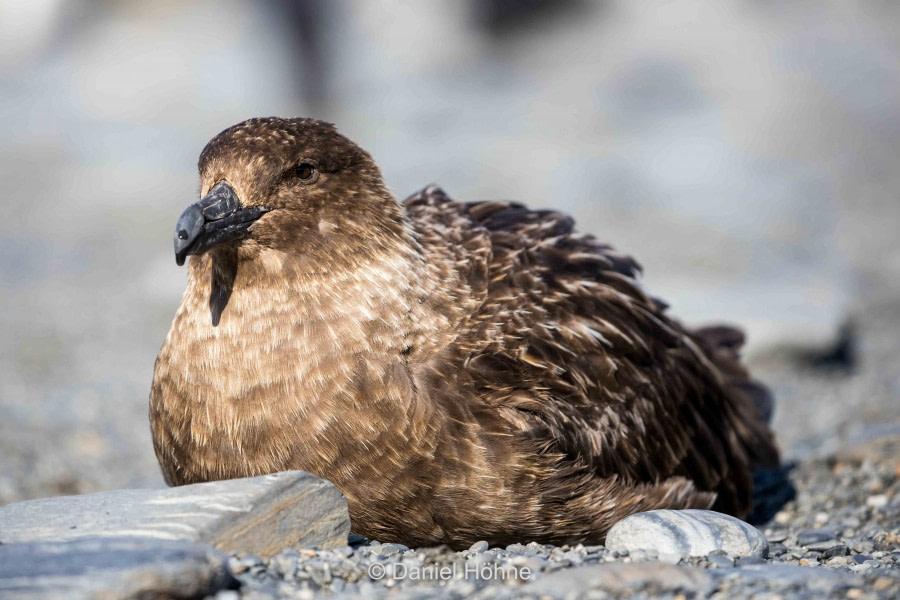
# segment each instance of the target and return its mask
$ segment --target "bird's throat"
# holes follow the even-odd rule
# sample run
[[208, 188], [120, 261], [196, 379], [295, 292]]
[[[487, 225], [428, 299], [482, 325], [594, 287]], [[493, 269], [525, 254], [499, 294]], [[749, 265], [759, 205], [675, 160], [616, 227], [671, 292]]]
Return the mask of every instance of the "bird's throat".
[[347, 268], [311, 272], [303, 256], [290, 256], [274, 251], [256, 253], [249, 259], [231, 250], [217, 250], [192, 261], [188, 287], [172, 328], [179, 331], [177, 348], [173, 339], [171, 352], [184, 352], [185, 365], [198, 372], [189, 375], [202, 391], [215, 387], [214, 397], [246, 402], [246, 391], [265, 384], [268, 378], [295, 391], [318, 395], [331, 386], [343, 386], [340, 375], [348, 370], [347, 363], [363, 358], [371, 360], [403, 355], [414, 310], [420, 305], [424, 287], [420, 270], [410, 263], [415, 257], [395, 251], [367, 257]]

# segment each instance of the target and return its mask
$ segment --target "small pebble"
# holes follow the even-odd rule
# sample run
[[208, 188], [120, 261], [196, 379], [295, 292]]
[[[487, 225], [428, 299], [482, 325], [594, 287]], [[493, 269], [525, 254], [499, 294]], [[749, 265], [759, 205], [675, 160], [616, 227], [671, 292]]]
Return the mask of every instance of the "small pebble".
[[812, 551], [819, 552], [824, 552], [829, 550], [839, 545], [840, 545], [837, 539], [832, 539], [822, 542], [818, 542], [804, 545], [807, 549]]
[[713, 553], [707, 556], [707, 560], [717, 568], [730, 568], [734, 566], [734, 560], [730, 557], [722, 553]]
[[486, 551], [489, 547], [489, 543], [483, 540], [474, 543], [469, 549], [470, 552], [479, 553]]
[[809, 547], [810, 544], [815, 544], [832, 541], [837, 542], [834, 538], [834, 532], [818, 530], [805, 530], [797, 533], [796, 540], [797, 545], [805, 547]]
[[881, 565], [882, 566], [880, 562], [876, 560], [868, 560], [863, 563], [864, 565], [868, 565], [872, 568], [881, 568]]
[[862, 554], [868, 553], [874, 551], [874, 542], [871, 540], [864, 537], [857, 537], [847, 541], [849, 546], [854, 552]]
[[847, 546], [842, 544], [839, 544], [824, 551], [822, 555], [826, 558], [829, 558], [841, 556], [845, 556], [849, 554], [849, 550]]
[[386, 543], [381, 546], [380, 551], [381, 556], [392, 556], [400, 553], [409, 549], [407, 546], [401, 544], [391, 543]]
[[659, 561], [666, 564], [675, 565], [681, 562], [682, 558], [681, 554], [665, 552], [660, 552], [657, 557]]
[[882, 508], [886, 506], [888, 502], [888, 497], [884, 494], [880, 494], [874, 495], [868, 497], [865, 504], [869, 507], [878, 509]]
[[527, 550], [525, 546], [519, 543], [515, 543], [507, 546], [506, 551], [511, 554], [520, 554]]
[[241, 559], [235, 556], [230, 556], [228, 562], [229, 568], [233, 574], [237, 575], [245, 572], [249, 569], [249, 565], [248, 565]]
[[776, 530], [769, 532], [766, 536], [768, 542], [773, 543], [784, 542], [787, 538], [789, 534], [788, 530]]
[[844, 525], [849, 528], [854, 528], [852, 529], [858, 528], [861, 524], [860, 518], [852, 517], [852, 516], [844, 519]]

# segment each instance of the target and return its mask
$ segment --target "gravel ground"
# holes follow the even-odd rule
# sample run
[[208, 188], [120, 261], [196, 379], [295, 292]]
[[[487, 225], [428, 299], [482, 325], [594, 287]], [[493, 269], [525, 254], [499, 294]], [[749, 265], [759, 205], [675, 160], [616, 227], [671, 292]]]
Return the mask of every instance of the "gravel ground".
[[[644, 596], [658, 593], [667, 597], [741, 597], [769, 594], [772, 598], [788, 594], [793, 597], [894, 598], [900, 594], [900, 434], [868, 429], [869, 440], [852, 442], [833, 455], [799, 463], [791, 474], [798, 491], [797, 498], [786, 505], [763, 529], [770, 544], [769, 559], [746, 557], [735, 560], [721, 553], [682, 561], [678, 566], [686, 578], [673, 577], [672, 566], [656, 561], [653, 552], [624, 554], [606, 550], [603, 546], [561, 546], [513, 544], [505, 548], [488, 548], [487, 542], [479, 542], [466, 551], [456, 553], [446, 548], [411, 549], [398, 544], [373, 542], [332, 551], [289, 550], [267, 561], [251, 556], [233, 555], [230, 565], [244, 585], [241, 592], [222, 592], [217, 598], [303, 598], [321, 594], [380, 598], [539, 597], [549, 592], [556, 597]], [[548, 575], [585, 566], [611, 564], [615, 570], [584, 580], [576, 569], [570, 577], [555, 577], [547, 588]], [[627, 589], [623, 590], [621, 566], [642, 563], [641, 570], [625, 572]], [[708, 572], [709, 576], [692, 577], [698, 568]]]
[[[851, 315], [853, 336], [851, 360], [822, 362], [822, 358], [774, 353], [756, 362], [754, 371], [772, 386], [778, 400], [774, 424], [786, 456], [795, 465], [790, 475], [798, 494], [762, 528], [770, 544], [769, 559], [742, 558], [735, 561], [723, 554], [685, 560], [673, 566], [644, 555], [623, 556], [602, 547], [521, 545], [489, 549], [484, 541], [461, 553], [442, 548], [411, 549], [395, 544], [372, 543], [330, 551], [289, 550], [265, 562], [251, 556], [232, 556], [232, 567], [244, 585], [240, 592], [222, 592], [218, 598], [307, 598], [316, 596], [394, 598], [662, 597], [679, 598], [900, 598], [900, 444], [900, 371], [895, 364], [900, 352], [900, 249], [890, 242], [892, 223], [900, 223], [900, 203], [890, 203], [864, 211], [847, 209], [842, 242], [859, 290]], [[431, 567], [431, 577], [416, 581], [409, 576], [414, 568]], [[479, 578], [476, 572], [487, 564], [491, 578]], [[450, 578], [440, 578], [440, 566], [449, 569]]]
[[[847, 209], [841, 242], [860, 291], [851, 310], [852, 348], [850, 361], [775, 353], [757, 360], [754, 371], [772, 386], [778, 400], [774, 424], [787, 459], [795, 464], [790, 476], [798, 494], [762, 527], [770, 545], [769, 559], [742, 558], [735, 561], [723, 554], [685, 560], [675, 566], [660, 562], [648, 554], [624, 556], [601, 547], [521, 545], [490, 549], [484, 541], [461, 553], [444, 548], [409, 549], [396, 544], [372, 543], [330, 551], [289, 550], [265, 562], [251, 556], [232, 556], [232, 567], [244, 585], [241, 591], [220, 593], [219, 600], [234, 598], [384, 597], [397, 598], [659, 597], [680, 598], [900, 598], [900, 444], [900, 371], [895, 364], [900, 352], [900, 252], [890, 241], [891, 223], [900, 222], [900, 203], [890, 203], [864, 211]], [[417, 572], [432, 574], [416, 581], [408, 573], [430, 566]], [[487, 565], [489, 578], [480, 578], [476, 572]], [[449, 569], [450, 577], [442, 579], [439, 568]], [[637, 562], [640, 569], [627, 568]]]
[[[439, 77], [450, 89], [436, 86], [446, 102], [409, 105], [405, 89], [434, 90], [430, 77], [411, 86], [405, 61], [365, 52], [371, 62], [397, 67], [390, 84], [354, 87], [349, 67], [338, 122], [370, 144], [401, 195], [435, 177], [457, 196], [539, 198], [602, 197], [595, 207], [568, 205], [584, 225], [644, 261], [651, 290], [706, 290], [698, 274], [717, 270], [749, 277], [748, 266], [773, 268], [732, 291], [733, 301], [753, 301], [786, 322], [820, 311], [835, 289], [849, 296], [850, 361], [775, 351], [755, 357], [754, 372], [773, 388], [777, 401], [774, 425], [799, 494], [765, 528], [772, 556], [762, 565], [715, 556], [669, 565], [645, 556], [618, 556], [600, 547], [517, 546], [455, 553], [441, 548], [409, 550], [375, 543], [329, 552], [291, 550], [268, 562], [234, 556], [233, 565], [245, 587], [220, 599], [327, 596], [508, 597], [551, 595], [709, 597], [898, 597], [898, 489], [900, 437], [900, 251], [895, 232], [900, 216], [896, 110], [897, 86], [896, 36], [889, 15], [865, 20], [825, 11], [818, 2], [802, 20], [762, 21], [744, 31], [743, 42], [766, 40], [762, 47], [734, 43], [735, 27], [711, 26], [712, 42], [696, 45], [689, 57], [662, 52], [648, 70], [601, 73], [605, 87], [583, 90], [593, 80], [565, 75], [567, 44], [560, 55], [523, 52], [520, 61], [494, 56], [518, 87], [480, 99], [472, 122], [449, 119], [477, 79], [460, 86], [455, 76]], [[198, 3], [197, 13], [150, 12], [135, 20], [120, 12], [20, 74], [2, 73], [0, 173], [18, 210], [0, 224], [0, 325], [0, 504], [41, 496], [163, 485], [150, 443], [145, 411], [150, 369], [184, 284], [167, 247], [173, 216], [197, 190], [192, 165], [208, 134], [251, 114], [297, 113], [296, 104], [282, 89], [281, 70], [240, 69], [234, 60], [280, 64], [245, 4]], [[727, 199], [724, 212], [743, 222], [767, 207], [780, 217], [795, 215], [805, 230], [770, 224], [790, 251], [767, 254], [756, 225], [749, 255], [738, 261], [705, 230], [683, 228], [686, 208], [710, 215]], [[501, 158], [524, 140], [546, 148], [557, 129], [556, 146], [591, 173], [604, 164], [599, 179], [555, 170], [535, 192], [534, 163], [511, 161], [507, 171], [492, 166], [476, 177], [480, 163]], [[711, 145], [716, 172], [684, 175], [678, 160], [658, 174], [655, 153], [697, 136], [700, 141], [737, 137], [745, 145], [728, 161], [718, 160], [726, 146]], [[809, 292], [807, 312], [784, 300], [777, 291], [834, 254], [844, 274]], [[368, 565], [457, 565], [458, 577], [443, 581], [371, 577]], [[601, 127], [588, 147], [572, 146], [565, 132], [585, 129], [578, 116], [598, 102], [621, 107], [608, 113], [618, 127]], [[222, 14], [226, 25], [200, 28], [211, 35], [248, 28], [231, 49], [207, 57], [198, 24]], [[719, 66], [711, 90], [687, 93], [674, 114], [660, 98], [708, 72], [696, 66]], [[574, 119], [550, 123], [532, 113], [532, 90], [545, 62], [559, 80], [543, 86], [548, 112]], [[492, 561], [534, 581], [466, 579], [465, 565]], [[175, 70], [167, 52], [155, 63], [157, 48], [182, 48], [170, 56], [201, 56], [236, 76], [223, 78], [206, 62]], [[755, 57], [760, 49], [773, 53], [750, 69], [724, 55], [710, 62], [708, 49], [717, 45]], [[474, 145], [450, 134], [484, 130], [504, 144], [487, 144], [483, 153], [461, 151]], [[497, 105], [535, 128], [513, 135], [496, 122]], [[581, 112], [554, 110], [575, 88], [587, 104]], [[613, 37], [604, 39], [602, 55], [617, 66], [625, 55]], [[627, 94], [643, 77], [660, 84], [635, 101]], [[637, 45], [678, 29], [647, 27]], [[378, 107], [394, 107], [405, 119], [382, 119]], [[696, 294], [704, 314], [717, 304], [707, 294]], [[764, 83], [778, 89], [773, 104], [757, 88]], [[729, 171], [761, 157], [766, 168]], [[366, 63], [356, 67], [380, 82], [383, 74]], [[717, 132], [724, 107], [730, 111], [725, 133]], [[679, 196], [678, 211], [658, 211]], [[121, 37], [130, 40], [125, 53], [114, 50]], [[718, 173], [720, 187], [699, 185]], [[406, 26], [405, 32], [430, 35], [419, 26]], [[212, 93], [241, 102], [209, 101]], [[682, 302], [674, 304], [675, 314], [689, 315]], [[426, 147], [434, 163], [416, 157]], [[593, 142], [609, 144], [598, 156]], [[760, 288], [772, 299], [757, 303]]]

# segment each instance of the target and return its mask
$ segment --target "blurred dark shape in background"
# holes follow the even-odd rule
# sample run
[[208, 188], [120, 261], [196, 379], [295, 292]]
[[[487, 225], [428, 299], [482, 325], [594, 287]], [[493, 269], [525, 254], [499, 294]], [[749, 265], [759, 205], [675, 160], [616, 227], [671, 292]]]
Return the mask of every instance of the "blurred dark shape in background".
[[802, 365], [804, 360], [809, 367], [815, 370], [836, 373], [850, 373], [857, 365], [859, 351], [858, 347], [859, 343], [857, 329], [851, 321], [846, 321], [839, 328], [833, 344], [820, 348], [812, 348], [805, 351], [799, 349], [797, 353]]
[[588, 2], [580, 0], [469, 0], [474, 24], [493, 36], [497, 37], [526, 32], [539, 28], [545, 27], [555, 19], [577, 15], [580, 11], [588, 9]]
[[329, 96], [328, 61], [327, 39], [325, 33], [328, 5], [327, 0], [268, 0], [276, 14], [280, 15], [287, 30], [288, 52], [295, 57], [298, 70], [295, 74], [302, 97], [311, 114], [323, 111]]
[[398, 198], [434, 181], [458, 199], [508, 198], [572, 213], [581, 227], [640, 259], [648, 287], [688, 324], [734, 322], [749, 330], [748, 356], [776, 391], [775, 424], [786, 449], [826, 446], [810, 439], [829, 435], [850, 419], [896, 420], [900, 402], [900, 245], [895, 242], [900, 215], [900, 111], [900, 4], [801, 0], [789, 3], [682, 0], [654, 4], [617, 0], [366, 1], [318, 0], [116, 2], [109, 0], [4, 0], [0, 5], [0, 179], [8, 212], [0, 224], [0, 504], [20, 498], [161, 483], [149, 439], [146, 404], [152, 366], [184, 286], [184, 272], [176, 269], [169, 242], [176, 217], [197, 194], [196, 159], [208, 139], [232, 123], [257, 115], [312, 116], [331, 120], [374, 155]]

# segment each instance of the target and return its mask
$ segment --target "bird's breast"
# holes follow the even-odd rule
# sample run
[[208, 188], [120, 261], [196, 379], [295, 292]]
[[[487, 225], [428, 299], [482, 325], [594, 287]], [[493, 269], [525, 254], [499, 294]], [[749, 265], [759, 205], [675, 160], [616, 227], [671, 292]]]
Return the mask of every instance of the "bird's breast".
[[[298, 468], [315, 473], [341, 459], [356, 432], [383, 429], [396, 415], [382, 418], [367, 396], [391, 394], [390, 401], [401, 405], [409, 400], [402, 370], [394, 369], [386, 355], [393, 331], [404, 332], [401, 326], [367, 317], [373, 310], [371, 299], [333, 294], [312, 294], [284, 287], [235, 289], [217, 325], [212, 324], [206, 288], [188, 289], [157, 361], [151, 398], [151, 415], [157, 452], [166, 471], [180, 472], [169, 479], [179, 482], [235, 477]], [[350, 419], [347, 413], [366, 408]]]

